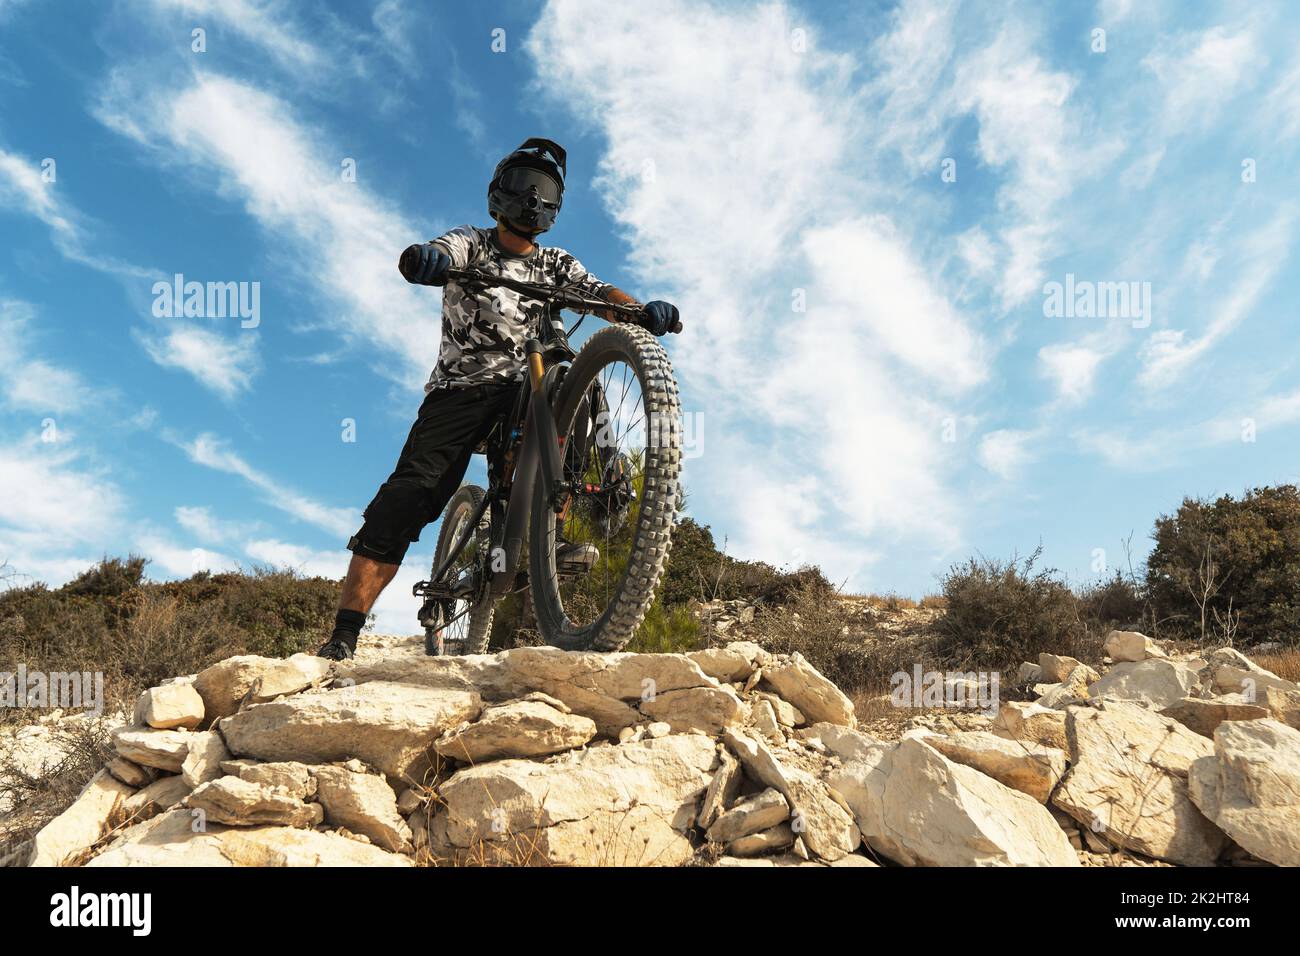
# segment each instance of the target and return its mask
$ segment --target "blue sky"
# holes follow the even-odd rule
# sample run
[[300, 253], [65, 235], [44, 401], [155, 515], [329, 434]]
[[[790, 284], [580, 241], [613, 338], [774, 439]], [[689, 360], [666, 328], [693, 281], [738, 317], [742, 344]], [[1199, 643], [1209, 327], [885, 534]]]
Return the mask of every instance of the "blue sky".
[[[0, 0], [0, 555], [26, 579], [59, 584], [102, 554], [146, 553], [156, 578], [257, 562], [337, 576], [345, 565], [343, 545], [403, 441], [438, 345], [438, 293], [408, 286], [394, 268], [401, 248], [463, 222], [486, 224], [485, 183], [497, 158], [527, 136], [548, 135], [570, 150], [570, 188], [551, 243], [570, 249], [594, 273], [642, 297], [679, 303], [687, 329], [668, 343], [684, 392], [689, 510], [736, 554], [782, 565], [817, 562], [852, 589], [922, 595], [954, 560], [1034, 549], [1078, 584], [1122, 563], [1128, 536], [1140, 561], [1154, 517], [1182, 499], [1300, 479], [1295, 253], [1300, 134], [1300, 22], [1284, 3], [808, 3], [293, 3], [268, 0]], [[259, 284], [258, 319], [156, 315], [154, 282], [180, 273], [189, 281]], [[1048, 316], [1049, 288], [1072, 277], [1072, 288], [1128, 282], [1149, 309]], [[379, 609], [381, 628], [409, 630], [415, 610], [408, 592], [433, 548], [430, 528]]]

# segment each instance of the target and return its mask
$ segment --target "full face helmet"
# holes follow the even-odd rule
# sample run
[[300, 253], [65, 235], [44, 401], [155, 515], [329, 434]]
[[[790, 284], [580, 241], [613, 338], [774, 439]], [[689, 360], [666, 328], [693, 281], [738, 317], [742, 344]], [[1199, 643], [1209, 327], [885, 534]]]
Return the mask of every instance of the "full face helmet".
[[512, 232], [530, 240], [551, 228], [562, 205], [566, 164], [566, 151], [553, 141], [540, 138], [529, 138], [498, 164], [488, 188], [488, 206], [490, 215]]

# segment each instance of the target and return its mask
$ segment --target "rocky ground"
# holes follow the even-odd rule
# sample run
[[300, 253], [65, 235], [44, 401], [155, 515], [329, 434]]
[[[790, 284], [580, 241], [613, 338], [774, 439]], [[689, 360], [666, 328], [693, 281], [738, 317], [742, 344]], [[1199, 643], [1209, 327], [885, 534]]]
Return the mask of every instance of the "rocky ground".
[[[1227, 648], [1199, 657], [1177, 653], [1135, 632], [1111, 632], [1102, 669], [1046, 654], [1008, 681], [1034, 700], [1005, 701], [988, 713], [944, 707], [914, 718], [890, 741], [861, 730], [849, 698], [798, 655], [773, 655], [744, 640], [686, 654], [573, 654], [539, 646], [463, 658], [425, 658], [418, 638], [366, 637], [356, 660], [334, 665], [302, 654], [286, 660], [239, 656], [148, 691], [111, 734], [115, 755], [68, 810], [44, 827], [24, 854], [30, 865], [710, 865], [735, 866], [1300, 864], [1300, 688]], [[54, 745], [55, 718], [8, 738], [9, 759], [39, 764]]]

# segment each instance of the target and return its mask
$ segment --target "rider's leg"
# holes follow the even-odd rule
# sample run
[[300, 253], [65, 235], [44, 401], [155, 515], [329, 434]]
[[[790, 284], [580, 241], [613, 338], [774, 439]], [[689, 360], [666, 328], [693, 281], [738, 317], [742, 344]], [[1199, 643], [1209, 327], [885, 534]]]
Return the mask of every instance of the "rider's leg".
[[365, 616], [396, 573], [410, 544], [419, 539], [422, 529], [437, 518], [462, 479], [473, 451], [499, 413], [501, 390], [485, 387], [437, 391], [426, 396], [394, 470], [365, 511], [364, 525], [347, 544], [353, 554], [341, 596], [334, 633], [317, 654], [337, 660], [352, 657]]

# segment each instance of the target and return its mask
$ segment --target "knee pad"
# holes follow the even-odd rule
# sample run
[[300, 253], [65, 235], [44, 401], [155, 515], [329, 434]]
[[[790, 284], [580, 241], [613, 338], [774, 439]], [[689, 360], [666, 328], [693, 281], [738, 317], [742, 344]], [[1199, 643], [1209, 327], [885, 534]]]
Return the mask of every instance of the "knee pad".
[[362, 528], [349, 540], [348, 549], [352, 552], [382, 563], [400, 565], [411, 543], [418, 540], [422, 529], [432, 520], [428, 512], [429, 491], [419, 485], [402, 483], [386, 483], [365, 510]]

